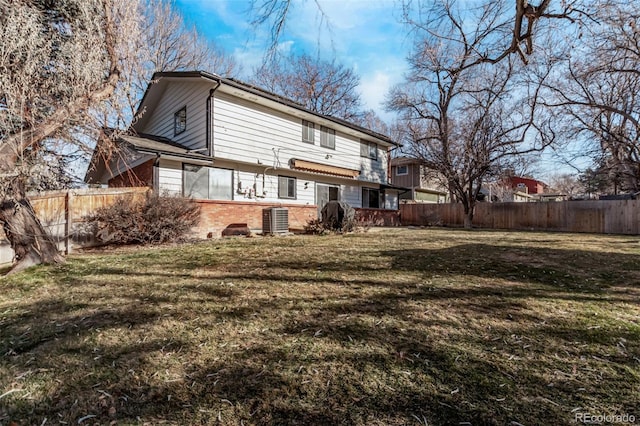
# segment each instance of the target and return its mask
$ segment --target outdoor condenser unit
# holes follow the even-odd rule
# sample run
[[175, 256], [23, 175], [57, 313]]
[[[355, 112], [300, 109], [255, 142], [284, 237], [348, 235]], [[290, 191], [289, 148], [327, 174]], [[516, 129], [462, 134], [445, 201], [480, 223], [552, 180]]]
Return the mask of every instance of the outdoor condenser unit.
[[287, 233], [289, 229], [288, 216], [288, 209], [284, 208], [277, 208], [268, 208], [263, 210], [263, 218], [262, 227], [263, 235], [283, 233]]

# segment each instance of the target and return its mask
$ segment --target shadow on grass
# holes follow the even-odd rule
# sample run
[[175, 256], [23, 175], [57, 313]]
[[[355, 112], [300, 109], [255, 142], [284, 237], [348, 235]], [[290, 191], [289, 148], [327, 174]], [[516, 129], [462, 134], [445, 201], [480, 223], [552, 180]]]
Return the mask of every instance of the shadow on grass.
[[[19, 310], [1, 314], [2, 393], [10, 389], [26, 389], [7, 396], [0, 408], [0, 422], [41, 423], [44, 418], [74, 422], [91, 415], [82, 424], [126, 423], [225, 424], [417, 424], [425, 419], [431, 424], [510, 424], [572, 424], [576, 406], [603, 412], [637, 414], [639, 327], [619, 328], [622, 323], [587, 325], [577, 316], [576, 308], [556, 305], [559, 300], [590, 308], [608, 303], [639, 304], [633, 293], [614, 292], [619, 287], [637, 289], [639, 265], [621, 271], [618, 265], [638, 265], [636, 255], [618, 255], [614, 263], [609, 255], [589, 252], [469, 244], [444, 249], [376, 250], [377, 263], [355, 258], [339, 262], [331, 259], [249, 259], [242, 269], [207, 275], [206, 271], [171, 273], [166, 265], [143, 273], [110, 267], [92, 269], [91, 275], [126, 275], [124, 281], [87, 281], [82, 276], [62, 279], [61, 291], [74, 289], [73, 300], [65, 294], [21, 305]], [[238, 287], [225, 287], [217, 283], [229, 280], [251, 283]], [[417, 279], [395, 281], [393, 276], [408, 273]], [[539, 306], [566, 311], [566, 315], [541, 310]], [[279, 292], [270, 298], [260, 293], [271, 288]], [[94, 290], [81, 297], [84, 286], [93, 286]], [[325, 286], [320, 295], [309, 287]], [[599, 265], [597, 273], [589, 272], [592, 265]]]

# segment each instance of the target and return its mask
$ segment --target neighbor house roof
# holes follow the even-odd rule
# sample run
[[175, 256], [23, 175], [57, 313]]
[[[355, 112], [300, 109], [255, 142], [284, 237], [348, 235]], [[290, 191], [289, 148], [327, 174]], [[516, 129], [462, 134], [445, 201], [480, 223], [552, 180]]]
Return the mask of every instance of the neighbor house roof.
[[395, 157], [391, 159], [391, 166], [397, 166], [413, 164], [422, 164], [423, 162], [422, 160], [417, 158], [404, 156], [399, 156], [401, 157]]

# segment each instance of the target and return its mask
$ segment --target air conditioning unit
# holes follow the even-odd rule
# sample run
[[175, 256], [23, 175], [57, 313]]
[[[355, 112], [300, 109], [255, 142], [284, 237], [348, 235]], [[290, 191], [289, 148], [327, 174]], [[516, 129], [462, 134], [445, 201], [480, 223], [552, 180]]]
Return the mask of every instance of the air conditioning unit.
[[284, 208], [277, 208], [268, 208], [263, 210], [263, 223], [262, 229], [263, 235], [271, 234], [286, 233], [289, 231], [288, 214], [288, 209]]

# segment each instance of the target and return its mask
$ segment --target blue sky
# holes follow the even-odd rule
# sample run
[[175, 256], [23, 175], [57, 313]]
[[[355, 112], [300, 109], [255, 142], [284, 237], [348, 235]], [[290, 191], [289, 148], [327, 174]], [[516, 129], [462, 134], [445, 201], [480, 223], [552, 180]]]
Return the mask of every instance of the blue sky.
[[[293, 6], [288, 18], [286, 30], [280, 40], [279, 48], [284, 52], [305, 52], [313, 56], [320, 52], [321, 58], [327, 60], [335, 59], [344, 66], [352, 68], [360, 77], [361, 83], [359, 88], [365, 108], [375, 110], [387, 123], [393, 119], [394, 114], [386, 112], [382, 104], [389, 89], [394, 85], [401, 82], [408, 66], [406, 60], [411, 48], [411, 40], [406, 27], [399, 22], [401, 11], [401, 0], [293, 0]], [[239, 77], [244, 80], [253, 73], [253, 69], [259, 65], [270, 42], [269, 27], [255, 28], [251, 26], [249, 12], [251, 0], [173, 0], [189, 23], [194, 23], [201, 33], [234, 57], [243, 69]], [[540, 163], [536, 166], [538, 178], [546, 178], [555, 173], [572, 171], [550, 153], [540, 153]], [[324, 14], [318, 11], [319, 4]]]
[[[325, 16], [320, 13], [315, 0], [294, 0], [285, 31], [278, 47], [284, 52], [305, 52], [315, 57], [319, 50], [322, 59], [331, 60], [335, 57], [339, 63], [354, 70], [361, 78], [360, 90], [362, 99], [367, 109], [373, 109], [386, 120], [391, 119], [393, 115], [385, 112], [382, 103], [389, 88], [401, 81], [407, 66], [406, 59], [411, 44], [406, 35], [406, 29], [397, 21], [401, 10], [397, 1], [389, 0], [317, 0]], [[268, 28], [253, 28], [249, 22], [250, 0], [175, 0], [176, 5], [190, 23], [194, 24], [207, 37], [234, 57], [243, 68], [240, 78], [246, 78], [260, 62], [269, 43]]]

